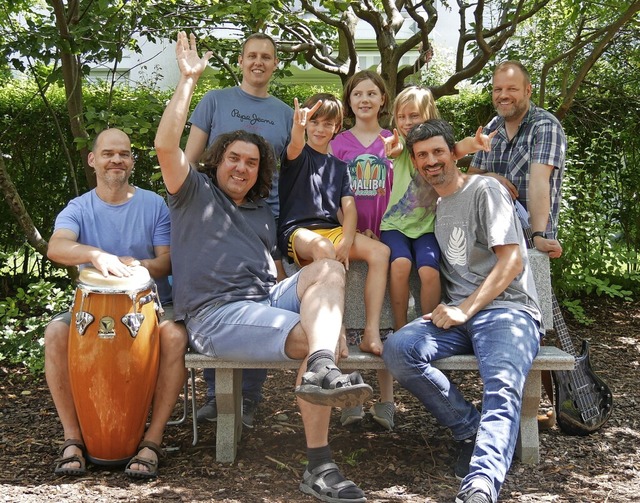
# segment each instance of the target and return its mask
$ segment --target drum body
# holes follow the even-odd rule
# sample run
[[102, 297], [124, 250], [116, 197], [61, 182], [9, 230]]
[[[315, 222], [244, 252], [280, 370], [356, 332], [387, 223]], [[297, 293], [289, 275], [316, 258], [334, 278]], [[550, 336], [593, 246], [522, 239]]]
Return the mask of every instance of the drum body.
[[156, 384], [159, 364], [159, 335], [155, 287], [146, 269], [136, 266], [134, 276], [128, 278], [104, 277], [94, 268], [86, 268], [81, 271], [73, 304], [68, 351], [69, 375], [74, 402], [89, 460], [95, 463], [111, 465], [126, 463], [135, 453], [142, 438]]

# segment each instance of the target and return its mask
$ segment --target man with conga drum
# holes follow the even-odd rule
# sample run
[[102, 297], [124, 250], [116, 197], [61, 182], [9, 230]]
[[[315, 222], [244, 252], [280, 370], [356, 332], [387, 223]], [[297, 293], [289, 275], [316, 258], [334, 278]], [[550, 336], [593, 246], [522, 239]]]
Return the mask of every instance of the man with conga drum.
[[[182, 323], [174, 323], [171, 306], [170, 265], [170, 221], [167, 207], [161, 196], [129, 184], [134, 162], [129, 137], [119, 129], [106, 129], [96, 137], [87, 161], [96, 170], [97, 188], [72, 200], [57, 217], [54, 232], [49, 242], [48, 257], [57, 263], [81, 267], [80, 284], [72, 311], [56, 316], [45, 329], [45, 374], [64, 432], [64, 441], [54, 472], [59, 475], [83, 475], [86, 470], [86, 459], [106, 464], [128, 463], [124, 473], [135, 478], [156, 478], [164, 430], [185, 379], [184, 354], [186, 347], [186, 332]], [[130, 391], [144, 386], [152, 388], [141, 392], [153, 398], [153, 412], [149, 426], [144, 433], [148, 404], [131, 433], [107, 442], [107, 449], [113, 448], [115, 456], [100, 454], [102, 446], [95, 447], [95, 454], [88, 448], [88, 428], [104, 428], [106, 424], [90, 425], [91, 414], [96, 415], [98, 422], [116, 426], [126, 421], [129, 411], [112, 405], [101, 393], [111, 396], [128, 395]], [[127, 367], [124, 371], [122, 389], [110, 390], [108, 381], [134, 350], [152, 363], [136, 375]], [[90, 307], [95, 296], [90, 292], [127, 294], [125, 313], [101, 313], [99, 307]], [[76, 338], [83, 344], [96, 344], [92, 355], [71, 353]], [[86, 377], [74, 378], [75, 369], [89, 361], [108, 367], [102, 371], [90, 362]], [[84, 386], [88, 398], [74, 403]], [[158, 326], [155, 311], [162, 313], [162, 307], [165, 311]], [[117, 361], [105, 361], [111, 353], [117, 355]], [[85, 408], [90, 409], [88, 419], [82, 420]], [[126, 349], [110, 349], [124, 342]], [[148, 295], [139, 294], [149, 284]], [[146, 332], [151, 342], [141, 341]], [[148, 311], [151, 301], [158, 308]], [[96, 342], [88, 342], [92, 331]], [[134, 447], [119, 449], [125, 443]], [[91, 440], [98, 446], [101, 438]], [[144, 284], [136, 289], [137, 281]]]
[[[185, 320], [191, 346], [198, 352], [225, 358], [240, 358], [253, 361], [301, 359], [295, 390], [304, 426], [308, 464], [299, 486], [300, 490], [325, 501], [360, 503], [366, 501], [363, 491], [353, 482], [346, 479], [333, 461], [328, 441], [331, 406], [352, 407], [360, 404], [371, 396], [371, 389], [356, 372], [346, 376], [336, 365], [336, 352], [340, 336], [344, 305], [345, 268], [338, 260], [322, 259], [304, 267], [294, 275], [276, 283], [276, 268], [273, 257], [277, 244], [274, 218], [264, 199], [269, 193], [275, 161], [272, 149], [261, 136], [242, 130], [221, 134], [207, 150], [198, 169], [191, 164], [179, 146], [194, 88], [211, 55], [198, 56], [194, 35], [178, 34], [176, 54], [181, 76], [173, 96], [163, 114], [154, 142], [164, 181], [168, 191], [172, 223], [172, 255], [176, 320]], [[299, 114], [296, 120], [307, 120]]]

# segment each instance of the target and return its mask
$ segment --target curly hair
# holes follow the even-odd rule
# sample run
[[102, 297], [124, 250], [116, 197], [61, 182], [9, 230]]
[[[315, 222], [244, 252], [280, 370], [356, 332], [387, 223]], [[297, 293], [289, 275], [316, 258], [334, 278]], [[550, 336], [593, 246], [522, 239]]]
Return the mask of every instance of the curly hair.
[[254, 201], [260, 198], [266, 198], [269, 194], [272, 183], [273, 173], [276, 167], [276, 162], [273, 150], [269, 143], [262, 136], [243, 130], [238, 130], [231, 132], [219, 135], [210, 147], [204, 152], [199, 161], [198, 166], [198, 171], [202, 172], [209, 176], [215, 185], [218, 186], [217, 175], [217, 169], [223, 161], [225, 155], [229, 147], [234, 143], [239, 141], [256, 145], [259, 151], [260, 156], [257, 181], [250, 189], [246, 195], [247, 199]]

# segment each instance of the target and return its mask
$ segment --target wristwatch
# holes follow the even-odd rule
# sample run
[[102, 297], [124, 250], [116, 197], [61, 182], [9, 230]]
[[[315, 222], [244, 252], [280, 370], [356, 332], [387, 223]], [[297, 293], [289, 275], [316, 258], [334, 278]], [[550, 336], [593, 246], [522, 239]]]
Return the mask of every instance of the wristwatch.
[[538, 236], [546, 239], [546, 233], [541, 231], [537, 231], [532, 233], [531, 237], [532, 241], [535, 237], [539, 237]]

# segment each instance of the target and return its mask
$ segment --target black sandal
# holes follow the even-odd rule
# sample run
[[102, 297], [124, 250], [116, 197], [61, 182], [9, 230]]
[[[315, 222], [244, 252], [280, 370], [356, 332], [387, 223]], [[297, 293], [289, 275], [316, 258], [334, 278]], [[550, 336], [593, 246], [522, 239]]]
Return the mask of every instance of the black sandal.
[[[154, 442], [143, 440], [138, 447], [138, 454], [129, 460], [127, 464], [124, 472], [127, 476], [138, 479], [155, 479], [158, 475], [159, 459], [164, 456], [164, 454], [160, 446]], [[154, 460], [139, 456], [139, 452], [144, 448], [148, 448], [156, 454], [158, 460]], [[140, 464], [148, 468], [148, 471], [132, 470], [130, 466], [134, 464]]]
[[[362, 404], [372, 396], [372, 388], [364, 382], [358, 371], [350, 374], [341, 374], [338, 368], [334, 366], [326, 366], [318, 372], [306, 372], [303, 376], [300, 385], [296, 387], [295, 394], [300, 398], [316, 405], [348, 408], [352, 408]], [[332, 372], [337, 376], [329, 380], [325, 378]]]
[[[66, 439], [59, 451], [59, 457], [55, 461], [55, 465], [54, 474], [62, 476], [78, 476], [86, 474], [86, 462], [84, 457], [85, 453], [85, 446], [82, 440], [78, 439]], [[67, 457], [63, 457], [66, 449], [71, 446], [76, 446], [82, 451], [82, 455], [75, 454]], [[78, 468], [64, 467], [64, 465], [72, 462], [77, 462], [81, 465]]]
[[[329, 462], [318, 466], [312, 470], [305, 470], [303, 480], [300, 484], [299, 489], [304, 493], [315, 497], [323, 501], [330, 503], [363, 503], [367, 501], [362, 490], [351, 480], [344, 480], [332, 486], [328, 485], [325, 480], [328, 474], [332, 473], [339, 470], [338, 466], [333, 462]], [[351, 491], [351, 495], [357, 497], [340, 497], [340, 493], [349, 488], [357, 489]]]

